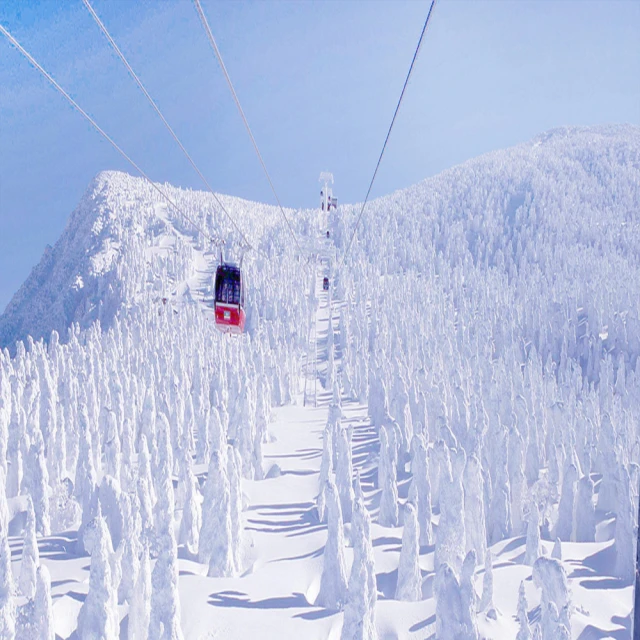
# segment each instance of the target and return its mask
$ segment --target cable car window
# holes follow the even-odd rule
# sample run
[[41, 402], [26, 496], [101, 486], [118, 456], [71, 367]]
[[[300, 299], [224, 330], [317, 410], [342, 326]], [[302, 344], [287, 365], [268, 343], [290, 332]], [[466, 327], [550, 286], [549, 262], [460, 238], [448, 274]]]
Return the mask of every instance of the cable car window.
[[216, 280], [216, 289], [215, 294], [217, 302], [229, 304], [241, 304], [241, 290], [240, 271], [235, 269], [221, 269], [217, 275]]

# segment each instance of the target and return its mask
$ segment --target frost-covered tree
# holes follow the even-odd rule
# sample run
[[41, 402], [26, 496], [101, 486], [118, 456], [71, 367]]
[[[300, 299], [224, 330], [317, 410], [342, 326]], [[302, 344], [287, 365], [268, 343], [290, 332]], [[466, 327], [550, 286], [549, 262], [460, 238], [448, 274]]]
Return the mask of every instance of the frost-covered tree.
[[616, 557], [614, 569], [614, 575], [628, 582], [633, 582], [635, 574], [635, 562], [634, 543], [636, 538], [635, 511], [631, 497], [629, 473], [624, 466], [620, 466], [618, 473], [617, 490], [617, 502], [615, 532], [615, 547]]
[[121, 495], [121, 509], [123, 521], [122, 539], [118, 551], [120, 557], [121, 579], [118, 589], [118, 603], [131, 602], [133, 597], [140, 567], [141, 539], [141, 523], [136, 493]]
[[388, 431], [386, 427], [381, 427], [379, 432], [380, 438], [380, 452], [378, 472], [378, 482], [381, 489], [380, 505], [378, 517], [378, 521], [382, 526], [391, 527], [396, 526], [398, 521], [398, 499], [396, 457], [395, 446], [394, 442], [389, 439]]
[[594, 483], [588, 476], [584, 476], [578, 481], [575, 508], [575, 519], [573, 540], [577, 542], [595, 542], [596, 521], [594, 501]]
[[[213, 450], [222, 451], [226, 444], [226, 434], [218, 408], [215, 405], [211, 407], [207, 424], [207, 429], [209, 452], [213, 451]], [[206, 462], [210, 457], [210, 452], [209, 457], [205, 457], [200, 462]]]
[[320, 468], [318, 494], [316, 500], [316, 505], [319, 522], [325, 522], [326, 516], [325, 508], [326, 506], [326, 484], [332, 469], [333, 450], [332, 443], [332, 429], [327, 425], [323, 432], [323, 450]]
[[479, 640], [476, 618], [477, 598], [473, 581], [476, 564], [476, 555], [475, 550], [471, 550], [465, 557], [462, 566], [460, 578], [460, 593], [462, 609], [462, 626], [463, 630], [461, 636], [470, 640]]
[[230, 504], [230, 487], [225, 464], [226, 456], [217, 451], [213, 451], [209, 465], [207, 478], [204, 489], [204, 498], [202, 510], [202, 526], [200, 531], [198, 557], [200, 562], [209, 566], [208, 573], [210, 577], [226, 577], [232, 575], [234, 567], [233, 545], [232, 540]]
[[181, 611], [178, 590], [178, 576], [177, 547], [173, 531], [169, 529], [163, 536], [160, 542], [160, 552], [151, 576], [151, 590], [148, 637], [160, 640], [182, 640], [183, 636], [180, 624]]
[[140, 439], [139, 453], [138, 458], [138, 471], [136, 485], [136, 493], [141, 522], [141, 531], [142, 539], [150, 543], [154, 536], [155, 524], [154, 526], [153, 510], [155, 499], [155, 493], [151, 474], [150, 459], [146, 436], [143, 434]]
[[464, 472], [464, 515], [465, 529], [466, 551], [475, 550], [478, 558], [483, 558], [486, 554], [486, 529], [484, 513], [484, 484], [482, 476], [480, 462], [476, 456], [468, 456]]
[[436, 639], [441, 640], [457, 640], [464, 637], [463, 606], [460, 585], [453, 569], [446, 563], [441, 563], [436, 572], [435, 594], [436, 604]]
[[[160, 442], [164, 440], [167, 444], [158, 446], [158, 457], [157, 468], [154, 485], [157, 500], [154, 506], [154, 523], [156, 538], [158, 542], [167, 535], [170, 530], [173, 530], [174, 522], [174, 516], [175, 500], [172, 476], [172, 455], [168, 453], [168, 427], [161, 428], [161, 434], [164, 433], [164, 436], [160, 435], [158, 439]], [[164, 420], [166, 423], [166, 418], [160, 413], [160, 424]]]
[[575, 498], [575, 488], [578, 477], [578, 472], [574, 464], [569, 464], [565, 470], [562, 482], [562, 489], [558, 513], [558, 519], [556, 525], [556, 537], [565, 542], [570, 541], [573, 527], [573, 522]]
[[404, 526], [398, 570], [398, 578], [395, 596], [397, 600], [416, 601], [422, 599], [422, 580], [419, 563], [419, 529], [416, 511], [412, 503], [407, 503], [404, 508]]
[[32, 498], [36, 521], [36, 530], [39, 535], [46, 536], [51, 534], [49, 499], [48, 472], [44, 452], [44, 443], [39, 431], [36, 431], [34, 441], [31, 445], [25, 467], [25, 484]]
[[519, 625], [519, 629], [515, 640], [531, 640], [532, 636], [531, 628], [529, 624], [528, 613], [528, 607], [525, 592], [524, 582], [521, 581], [519, 589], [517, 609], [517, 617]]
[[434, 565], [437, 569], [442, 563], [446, 563], [457, 570], [461, 568], [465, 553], [464, 498], [462, 483], [464, 460], [464, 452], [453, 451], [453, 456], [456, 461], [455, 474], [449, 458], [449, 451], [445, 443], [440, 440], [440, 469], [441, 473], [440, 482], [440, 518], [436, 535], [436, 541], [434, 557]]
[[375, 610], [377, 599], [377, 592], [373, 550], [371, 542], [371, 521], [361, 496], [356, 494], [352, 522], [352, 536], [354, 540], [354, 557], [348, 584], [347, 599], [344, 610], [344, 618], [341, 636], [341, 640], [377, 640], [377, 634], [375, 622]]
[[145, 640], [149, 637], [148, 634], [150, 619], [150, 607], [152, 587], [151, 580], [151, 572], [149, 558], [149, 551], [146, 542], [143, 547], [140, 559], [140, 565], [135, 585], [130, 602], [128, 620], [128, 640]]
[[102, 516], [97, 515], [92, 550], [89, 584], [89, 590], [80, 610], [78, 617], [77, 634], [83, 638], [101, 638], [105, 640], [116, 640], [119, 636], [119, 619], [117, 605], [117, 588], [114, 584], [111, 553], [112, 547], [107, 526]]
[[526, 540], [526, 545], [524, 563], [532, 567], [541, 553], [540, 535], [539, 510], [537, 503], [535, 501], [531, 501], [529, 509]]
[[486, 612], [487, 616], [495, 619], [497, 616], [493, 601], [493, 562], [491, 550], [487, 550], [485, 554], [485, 562], [481, 597], [477, 608], [479, 612]]
[[55, 632], [51, 592], [51, 580], [49, 572], [46, 566], [42, 565], [37, 568], [35, 591], [33, 601], [33, 639], [38, 638], [38, 640], [55, 640], [56, 635]]
[[27, 514], [23, 539], [23, 546], [18, 583], [21, 593], [29, 599], [33, 599], [36, 589], [36, 581], [37, 569], [39, 565], [39, 553], [36, 535], [35, 518], [32, 501], [28, 497], [27, 504]]
[[133, 491], [135, 486], [133, 465], [134, 465], [135, 448], [134, 444], [135, 438], [133, 423], [128, 416], [124, 421], [122, 429], [122, 443], [120, 480], [121, 486], [124, 491]]
[[560, 561], [542, 556], [535, 561], [532, 574], [535, 585], [542, 590], [541, 605], [542, 640], [550, 640], [560, 638], [563, 633], [570, 632], [571, 628], [570, 621], [571, 610], [568, 586], [565, 571]]
[[343, 523], [339, 498], [336, 486], [331, 476], [327, 481], [325, 490], [328, 528], [323, 557], [323, 568], [319, 593], [316, 600], [316, 605], [333, 610], [341, 610], [346, 600], [347, 586], [346, 571], [344, 553], [344, 542]]
[[11, 554], [8, 537], [9, 515], [5, 490], [6, 485], [4, 469], [0, 465], [0, 638], [11, 640], [15, 637], [15, 617], [14, 584], [11, 566]]
[[235, 573], [241, 573], [243, 566], [243, 547], [244, 535], [242, 519], [243, 501], [241, 467], [241, 460], [239, 452], [235, 446], [228, 445], [227, 450], [227, 475], [229, 479], [230, 504], [229, 508], [231, 528], [231, 535], [232, 551]]
[[98, 491], [98, 493], [101, 510], [104, 515], [104, 519], [108, 527], [113, 547], [118, 547], [122, 539], [124, 526], [124, 516], [122, 508], [123, 496], [118, 481], [110, 476], [104, 475]]
[[409, 499], [416, 506], [420, 533], [419, 541], [421, 545], [432, 545], [433, 534], [431, 518], [432, 518], [431, 499], [431, 488], [429, 480], [428, 457], [424, 436], [420, 433], [413, 435], [411, 448], [412, 454], [411, 466], [413, 478], [411, 485]]
[[188, 552], [193, 555], [196, 554], [198, 546], [198, 538], [200, 530], [202, 517], [201, 512], [200, 495], [197, 486], [197, 480], [194, 476], [189, 463], [184, 471], [183, 481], [185, 488], [185, 497], [180, 524], [179, 543], [184, 544]]
[[105, 473], [111, 476], [120, 483], [121, 462], [122, 456], [120, 439], [117, 422], [116, 412], [108, 410], [106, 417], [106, 432], [104, 436], [104, 445]]
[[511, 489], [507, 470], [506, 449], [505, 444], [506, 434], [503, 429], [493, 450], [495, 474], [492, 490], [493, 494], [490, 509], [491, 518], [487, 522], [490, 544], [493, 544], [511, 535], [512, 531], [511, 508]]
[[353, 470], [351, 447], [348, 435], [347, 430], [338, 423], [335, 428], [336, 438], [337, 457], [336, 474], [335, 480], [339, 495], [344, 522], [350, 522], [353, 506], [354, 495], [352, 482]]

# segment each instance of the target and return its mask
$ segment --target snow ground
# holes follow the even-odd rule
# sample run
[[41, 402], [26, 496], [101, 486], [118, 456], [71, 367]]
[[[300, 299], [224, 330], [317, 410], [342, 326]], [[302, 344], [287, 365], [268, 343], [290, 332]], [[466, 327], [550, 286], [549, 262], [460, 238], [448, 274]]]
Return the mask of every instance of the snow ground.
[[[326, 345], [330, 312], [337, 327], [341, 300], [332, 300], [322, 288], [322, 276], [328, 275], [333, 249], [328, 242], [322, 250], [316, 278], [317, 311], [311, 321], [306, 393], [296, 397], [293, 405], [276, 408], [269, 428], [272, 441], [264, 445], [264, 469], [269, 477], [260, 481], [244, 480], [245, 510], [243, 516], [246, 535], [243, 573], [235, 578], [208, 578], [206, 567], [191, 559], [182, 545], [179, 549], [179, 586], [182, 628], [186, 639], [243, 640], [247, 638], [338, 640], [344, 616], [313, 605], [319, 589], [327, 524], [318, 523], [316, 504], [323, 435], [331, 394], [323, 386], [326, 370]], [[377, 485], [378, 439], [368, 417], [366, 405], [344, 398], [343, 403], [343, 425], [353, 427], [353, 468], [359, 469], [368, 508], [373, 520], [372, 533], [378, 593], [376, 620], [380, 640], [435, 638], [435, 601], [433, 595], [433, 546], [420, 548], [424, 601], [403, 603], [394, 599], [398, 563], [402, 540], [402, 527], [383, 527], [375, 522], [379, 497]], [[581, 639], [630, 638], [632, 588], [611, 576], [612, 541], [561, 544], [573, 604], [572, 637]], [[531, 623], [539, 618], [540, 591], [532, 583], [531, 568], [523, 563], [525, 537], [504, 539], [491, 548], [494, 558], [494, 601], [498, 615], [496, 621], [480, 614], [478, 624], [482, 638], [515, 638], [517, 631], [516, 610], [518, 586], [524, 580]], [[51, 573], [56, 637], [74, 639], [77, 617], [88, 590], [90, 558], [75, 556], [76, 531], [39, 538], [40, 557]], [[205, 294], [216, 263], [216, 257], [200, 252], [189, 285], [207, 315], [209, 301]], [[19, 573], [22, 536], [10, 537], [14, 575]], [[120, 605], [120, 638], [127, 638], [127, 607]], [[15, 498], [13, 527], [19, 527], [22, 514], [20, 500]], [[482, 589], [483, 567], [479, 567], [474, 580], [478, 596]], [[401, 502], [407, 498], [407, 477], [398, 483]], [[206, 464], [194, 467], [202, 486], [206, 472]], [[552, 543], [543, 540], [546, 555], [551, 555]], [[348, 568], [353, 557], [347, 548]], [[159, 246], [171, 246], [170, 242], [162, 241]]]
[[[494, 617], [478, 613], [479, 636], [503, 640], [516, 638], [518, 589], [523, 582], [531, 624], [550, 615], [524, 561], [527, 530], [541, 532], [544, 552], [550, 556], [563, 498], [581, 495], [572, 473], [589, 483], [597, 523], [593, 542], [562, 542], [561, 549], [571, 597], [571, 638], [629, 638], [632, 589], [624, 579], [633, 544], [640, 456], [640, 274], [639, 191], [640, 129], [624, 127], [555, 131], [529, 144], [474, 160], [414, 187], [371, 202], [370, 225], [361, 226], [339, 280], [334, 276], [358, 207], [345, 204], [328, 222], [332, 238], [317, 237], [318, 211], [301, 211], [291, 216], [306, 255], [320, 255], [315, 268], [294, 252], [275, 208], [227, 197], [228, 208], [251, 229], [258, 248], [243, 265], [248, 278], [247, 336], [223, 339], [212, 326], [210, 284], [218, 257], [183, 221], [169, 214], [142, 179], [110, 172], [96, 178], [54, 250], [50, 248], [0, 320], [0, 367], [0, 458], [10, 510], [9, 540], [14, 580], [19, 577], [28, 493], [35, 500], [43, 529], [48, 504], [54, 534], [37, 537], [41, 558], [52, 574], [53, 621], [59, 638], [76, 638], [79, 612], [88, 593], [91, 557], [78, 554], [80, 514], [95, 524], [95, 497], [103, 477], [119, 478], [123, 492], [106, 519], [142, 506], [141, 433], [148, 437], [152, 512], [146, 529], [131, 514], [125, 517], [151, 549], [153, 567], [172, 521], [177, 535], [183, 514], [185, 460], [192, 464], [202, 492], [212, 452], [225, 452], [224, 440], [216, 439], [216, 414], [242, 463], [244, 561], [236, 577], [212, 578], [181, 541], [176, 551], [181, 627], [186, 638], [339, 638], [344, 615], [316, 606], [328, 529], [317, 519], [316, 501], [325, 427], [334, 407], [327, 379], [333, 361], [342, 391], [342, 426], [352, 428], [352, 463], [359, 472], [369, 513], [377, 592], [376, 619], [378, 638], [434, 638], [436, 625], [435, 545], [421, 547], [422, 601], [400, 603], [395, 596], [403, 534], [402, 513], [411, 482], [430, 476], [436, 546], [453, 531], [460, 562], [475, 531], [451, 530], [455, 517], [485, 510], [482, 538], [500, 540], [492, 544]], [[401, 517], [397, 527], [380, 526], [379, 468], [388, 470], [390, 446], [381, 454], [382, 441], [395, 433], [393, 421], [427, 441], [429, 473], [402, 463], [396, 475]], [[212, 233], [225, 226], [209, 195], [167, 187], [172, 197]], [[484, 491], [447, 481], [446, 455], [458, 463], [463, 453], [480, 461]], [[25, 605], [26, 597], [7, 587], [4, 506], [0, 499], [0, 629], [13, 604]], [[129, 603], [118, 606], [122, 639], [128, 637]], [[481, 552], [472, 582], [479, 597], [485, 573]], [[540, 527], [522, 521], [533, 503], [541, 508]], [[350, 523], [345, 526], [347, 573], [353, 558]], [[335, 334], [335, 361], [328, 357], [329, 317]], [[576, 528], [562, 538], [576, 540], [577, 509], [566, 508]], [[61, 509], [56, 500], [72, 484], [73, 494]], [[330, 294], [321, 291], [322, 276], [333, 279]], [[462, 493], [479, 497], [471, 506], [460, 504]], [[177, 596], [169, 587], [159, 601], [172, 603]], [[459, 509], [440, 509], [443, 494]], [[74, 525], [59, 524], [66, 514]]]

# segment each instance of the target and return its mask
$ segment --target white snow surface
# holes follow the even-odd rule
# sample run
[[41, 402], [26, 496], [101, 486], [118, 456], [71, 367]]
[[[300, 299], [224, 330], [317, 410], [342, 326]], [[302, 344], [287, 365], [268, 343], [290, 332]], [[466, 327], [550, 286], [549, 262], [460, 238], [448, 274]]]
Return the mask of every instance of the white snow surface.
[[[227, 257], [242, 262], [247, 284], [247, 335], [232, 339], [213, 328], [210, 288], [218, 251], [141, 179], [115, 172], [103, 172], [93, 181], [54, 249], [50, 247], [0, 318], [0, 416], [0, 636], [9, 638], [42, 634], [76, 639], [81, 608], [83, 629], [107, 628], [109, 637], [217, 639], [341, 639], [344, 601], [368, 623], [350, 622], [354, 639], [436, 639], [436, 629], [453, 619], [441, 637], [512, 639], [518, 634], [519, 585], [523, 584], [530, 631], [576, 638], [630, 638], [640, 459], [640, 128], [627, 126], [557, 129], [519, 146], [483, 156], [371, 203], [342, 270], [338, 266], [360, 206], [343, 205], [328, 218], [318, 210], [287, 211], [303, 249], [299, 255], [275, 207], [220, 196], [257, 250], [244, 252], [209, 194], [162, 186], [207, 233], [225, 236]], [[371, 519], [371, 547], [348, 517], [331, 517], [333, 555], [341, 548], [343, 576], [357, 593], [320, 598], [328, 518], [318, 518], [318, 493], [331, 482], [330, 508], [337, 512], [363, 498]], [[492, 559], [492, 597], [482, 597], [485, 556]], [[561, 560], [550, 560], [556, 536], [561, 540]], [[375, 572], [376, 596], [369, 589], [370, 554]], [[398, 589], [398, 571], [404, 543], [403, 588]], [[319, 483], [325, 429], [330, 436]], [[350, 580], [355, 546], [362, 558]], [[353, 473], [354, 492], [349, 491], [345, 474]], [[404, 533], [404, 513], [412, 522]]]

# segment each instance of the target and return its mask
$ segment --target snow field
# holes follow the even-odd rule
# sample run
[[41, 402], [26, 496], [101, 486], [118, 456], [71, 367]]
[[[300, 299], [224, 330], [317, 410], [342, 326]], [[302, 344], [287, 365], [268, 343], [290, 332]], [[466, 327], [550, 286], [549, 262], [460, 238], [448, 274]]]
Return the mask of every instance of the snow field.
[[[331, 240], [317, 243], [313, 212], [297, 212], [295, 224], [309, 250], [321, 255], [317, 266], [294, 255], [271, 208], [229, 199], [230, 206], [250, 220], [263, 253], [248, 259], [248, 335], [239, 340], [224, 339], [211, 328], [208, 283], [217, 258], [203, 239], [157, 204], [143, 182], [119, 173], [98, 176], [56, 247], [47, 253], [0, 320], [0, 337], [11, 349], [0, 356], [0, 637], [51, 637], [51, 623], [59, 637], [276, 638], [546, 638], [629, 637], [639, 472], [640, 364], [638, 236], [640, 137], [636, 128], [558, 130], [522, 146], [482, 157], [373, 203], [343, 270], [335, 269], [357, 209], [346, 206], [330, 218]], [[171, 194], [210, 230], [222, 225], [206, 195], [171, 188]], [[28, 333], [50, 339], [12, 342]], [[331, 278], [330, 292], [321, 291], [324, 274]]]

